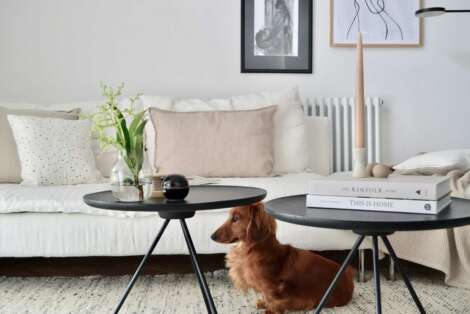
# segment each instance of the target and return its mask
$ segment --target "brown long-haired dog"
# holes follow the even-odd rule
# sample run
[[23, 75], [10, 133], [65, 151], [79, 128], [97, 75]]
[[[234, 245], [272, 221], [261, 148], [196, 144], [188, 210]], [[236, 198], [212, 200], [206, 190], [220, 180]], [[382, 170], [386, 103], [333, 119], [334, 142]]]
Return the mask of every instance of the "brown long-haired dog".
[[[231, 243], [238, 242], [226, 256], [226, 261], [230, 276], [236, 287], [245, 292], [251, 288], [260, 293], [263, 297], [256, 303], [257, 309], [265, 309], [267, 313], [281, 314], [288, 310], [310, 310], [315, 308], [337, 272], [339, 268], [338, 264], [314, 253], [279, 243], [276, 237], [276, 221], [267, 214], [262, 203], [258, 203], [253, 205], [233, 208], [228, 219], [212, 236], [213, 240], [222, 243]], [[342, 277], [328, 300], [327, 307], [344, 306], [352, 299], [354, 287], [353, 279], [354, 275], [353, 269], [349, 267]]]

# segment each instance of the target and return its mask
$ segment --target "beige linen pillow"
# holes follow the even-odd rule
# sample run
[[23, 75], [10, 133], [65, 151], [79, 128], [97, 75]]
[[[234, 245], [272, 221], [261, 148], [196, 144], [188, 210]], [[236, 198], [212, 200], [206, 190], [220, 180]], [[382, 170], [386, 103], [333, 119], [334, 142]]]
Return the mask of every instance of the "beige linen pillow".
[[[223, 111], [236, 110], [249, 110], [262, 108], [274, 105], [276, 108], [276, 112], [274, 116], [274, 142], [273, 146], [274, 156], [274, 160], [273, 173], [278, 174], [303, 172], [308, 166], [308, 150], [307, 133], [302, 104], [298, 88], [294, 87], [272, 92], [265, 92], [235, 96], [221, 99], [212, 99], [208, 100], [198, 99], [171, 98], [163, 96], [158, 96], [144, 95], [140, 97], [145, 109], [153, 107], [163, 110], [167, 110], [179, 112]], [[155, 150], [154, 144], [155, 140], [155, 134], [151, 122], [146, 125], [146, 144], [150, 155], [149, 160], [154, 163], [153, 157]]]
[[154, 108], [149, 109], [151, 120], [155, 129], [155, 167], [158, 172], [166, 174], [178, 173], [190, 176], [221, 177], [253, 177], [268, 176], [272, 174], [274, 161], [273, 152], [274, 122], [275, 105], [261, 109], [238, 111], [182, 112], [167, 111]]
[[7, 115], [14, 115], [27, 116], [42, 117], [59, 118], [69, 120], [77, 120], [79, 117], [80, 109], [75, 109], [68, 111], [56, 111], [34, 110], [30, 110], [8, 109], [0, 106], [0, 146], [1, 150], [0, 157], [0, 182], [17, 183], [21, 182], [21, 168], [16, 145], [10, 125], [7, 119]]

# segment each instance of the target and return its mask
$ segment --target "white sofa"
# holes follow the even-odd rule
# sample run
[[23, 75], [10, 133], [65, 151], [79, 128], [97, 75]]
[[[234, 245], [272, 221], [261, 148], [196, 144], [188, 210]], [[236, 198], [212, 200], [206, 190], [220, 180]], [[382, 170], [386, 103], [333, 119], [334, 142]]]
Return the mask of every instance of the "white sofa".
[[[49, 257], [142, 255], [148, 248], [163, 221], [157, 214], [139, 214], [99, 210], [86, 206], [82, 200], [84, 194], [109, 189], [108, 183], [70, 186], [27, 187], [16, 184], [0, 184], [0, 257]], [[277, 197], [306, 193], [308, 179], [321, 175], [329, 174], [331, 167], [331, 127], [327, 118], [306, 117], [310, 171], [263, 178], [228, 178], [220, 179], [217, 184], [226, 184], [252, 186], [266, 189], [268, 193], [266, 201]], [[278, 236], [281, 242], [288, 243], [301, 248], [316, 250], [341, 250], [350, 249], [356, 237], [352, 232], [347, 231], [305, 227], [278, 222]], [[187, 220], [198, 254], [225, 253], [230, 246], [214, 243], [209, 236], [227, 218], [227, 210], [213, 210], [215, 211], [198, 212], [194, 218]], [[154, 254], [187, 254], [186, 246], [180, 229], [175, 222], [169, 226]], [[86, 114], [96, 108], [96, 102], [47, 106], [24, 104], [0, 104], [4, 107], [25, 108], [40, 108], [48, 110], [62, 110], [80, 107]], [[112, 158], [97, 156], [99, 166], [105, 173], [112, 167]]]

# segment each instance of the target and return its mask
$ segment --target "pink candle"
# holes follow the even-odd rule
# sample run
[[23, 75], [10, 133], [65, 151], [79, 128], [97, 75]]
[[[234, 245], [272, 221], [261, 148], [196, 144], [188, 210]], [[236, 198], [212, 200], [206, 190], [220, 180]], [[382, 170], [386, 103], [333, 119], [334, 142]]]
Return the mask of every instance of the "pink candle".
[[355, 148], [364, 148], [365, 146], [364, 117], [365, 113], [364, 100], [364, 80], [363, 57], [363, 53], [362, 34], [359, 32], [358, 34], [356, 64], [356, 91], [355, 114]]

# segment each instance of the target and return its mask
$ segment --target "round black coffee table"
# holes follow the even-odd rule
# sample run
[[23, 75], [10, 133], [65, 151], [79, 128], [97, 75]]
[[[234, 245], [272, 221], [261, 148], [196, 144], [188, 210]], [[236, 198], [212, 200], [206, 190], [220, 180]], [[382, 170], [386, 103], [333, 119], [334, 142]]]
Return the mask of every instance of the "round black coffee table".
[[105, 209], [127, 211], [133, 211], [156, 212], [165, 220], [156, 237], [137, 269], [130, 281], [114, 312], [118, 313], [145, 265], [163, 234], [170, 221], [176, 219], [180, 221], [181, 226], [190, 255], [192, 264], [198, 280], [203, 296], [208, 313], [217, 313], [215, 306], [202, 269], [199, 264], [196, 251], [185, 220], [194, 216], [196, 211], [205, 210], [226, 208], [247, 205], [261, 201], [266, 197], [266, 191], [262, 189], [249, 187], [225, 186], [193, 186], [185, 200], [181, 201], [172, 201], [164, 199], [147, 200], [142, 202], [121, 202], [112, 196], [111, 191], [100, 192], [86, 195], [84, 197], [84, 201], [87, 205], [98, 208]]
[[366, 236], [371, 236], [373, 241], [373, 264], [376, 295], [376, 313], [381, 313], [381, 298], [379, 268], [378, 238], [381, 238], [393, 261], [396, 269], [400, 274], [421, 314], [426, 312], [407, 276], [403, 271], [393, 248], [387, 237], [396, 231], [414, 231], [449, 228], [470, 225], [470, 200], [452, 198], [451, 204], [438, 215], [433, 215], [367, 211], [336, 209], [314, 208], [306, 207], [306, 195], [298, 195], [276, 199], [266, 203], [267, 212], [277, 219], [296, 224], [317, 227], [352, 230], [359, 235], [352, 248], [329, 287], [325, 293], [316, 309], [315, 313], [320, 313], [326, 303], [338, 280], [349, 264]]

